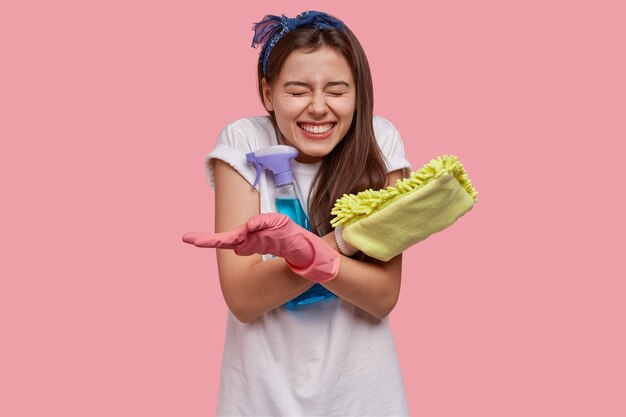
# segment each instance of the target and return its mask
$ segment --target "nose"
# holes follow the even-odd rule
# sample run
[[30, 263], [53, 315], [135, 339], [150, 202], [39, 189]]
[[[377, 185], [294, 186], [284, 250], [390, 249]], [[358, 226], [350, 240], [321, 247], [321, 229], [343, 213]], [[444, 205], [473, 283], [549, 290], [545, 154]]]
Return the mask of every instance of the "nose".
[[325, 95], [320, 92], [312, 95], [311, 101], [309, 104], [308, 111], [313, 114], [319, 115], [324, 114], [328, 111], [328, 108]]

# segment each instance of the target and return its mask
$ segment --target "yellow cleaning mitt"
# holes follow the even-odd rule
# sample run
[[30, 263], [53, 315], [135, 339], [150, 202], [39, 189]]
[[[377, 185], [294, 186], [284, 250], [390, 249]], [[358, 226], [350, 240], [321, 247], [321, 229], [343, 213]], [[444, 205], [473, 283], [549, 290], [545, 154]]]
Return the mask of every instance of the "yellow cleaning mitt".
[[335, 228], [338, 245], [344, 254], [354, 248], [352, 254], [359, 250], [371, 257], [384, 261], [388, 261], [409, 247], [446, 228], [472, 208], [477, 199], [477, 193], [461, 163], [455, 156], [445, 155], [432, 160], [417, 171], [412, 172], [409, 178], [398, 180], [395, 185], [378, 191], [368, 190], [344, 196], [337, 201], [331, 213], [336, 216], [330, 223]]

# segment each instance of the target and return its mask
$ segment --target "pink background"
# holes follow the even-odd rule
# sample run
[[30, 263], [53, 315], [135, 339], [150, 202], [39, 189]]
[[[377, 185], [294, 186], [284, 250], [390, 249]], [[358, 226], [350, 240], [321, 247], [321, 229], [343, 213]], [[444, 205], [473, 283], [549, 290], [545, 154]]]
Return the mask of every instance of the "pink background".
[[622, 144], [626, 138], [625, 13], [619, 1], [489, 1], [375, 2], [322, 1], [222, 2], [219, 11], [207, 1], [13, 1], [0, 5], [0, 113], [2, 205], [0, 316], [0, 416], [201, 416], [214, 415], [227, 310], [220, 294], [214, 251], [196, 249], [180, 242], [183, 232], [213, 229], [213, 194], [204, 175], [203, 161], [223, 125], [237, 118], [264, 113], [256, 96], [255, 65], [258, 51], [250, 48], [252, 23], [268, 13], [293, 15], [308, 9], [324, 10], [343, 19], [360, 38], [370, 60], [375, 84], [376, 112], [395, 122], [405, 141], [408, 157], [416, 169], [435, 155], [450, 153], [460, 157], [479, 192], [479, 204], [453, 227], [406, 251], [401, 299], [390, 317], [413, 416], [625, 416], [626, 410], [624, 223]]

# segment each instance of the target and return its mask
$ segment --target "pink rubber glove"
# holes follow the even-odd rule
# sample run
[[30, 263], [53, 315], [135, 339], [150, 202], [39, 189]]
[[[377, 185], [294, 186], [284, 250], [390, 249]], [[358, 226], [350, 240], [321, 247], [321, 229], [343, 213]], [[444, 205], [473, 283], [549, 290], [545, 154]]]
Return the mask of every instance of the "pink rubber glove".
[[336, 277], [339, 271], [340, 255], [326, 244], [323, 239], [294, 223], [287, 215], [276, 213], [267, 213], [253, 216], [245, 223], [227, 232], [219, 233], [188, 233], [183, 236], [183, 241], [199, 247], [205, 247], [227, 249], [233, 249], [237, 255], [271, 254], [284, 258], [291, 269], [299, 275], [319, 283], [328, 281]]

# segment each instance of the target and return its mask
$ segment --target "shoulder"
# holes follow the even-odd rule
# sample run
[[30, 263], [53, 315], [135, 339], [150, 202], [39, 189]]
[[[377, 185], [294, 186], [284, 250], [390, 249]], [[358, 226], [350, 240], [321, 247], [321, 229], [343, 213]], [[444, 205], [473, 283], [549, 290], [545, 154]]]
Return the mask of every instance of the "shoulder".
[[218, 137], [214, 148], [208, 155], [205, 160], [206, 173], [209, 180], [210, 185], [214, 185], [215, 181], [213, 160], [218, 159], [228, 163], [252, 184], [256, 177], [256, 171], [255, 167], [248, 163], [246, 156], [249, 153], [265, 147], [277, 144], [276, 136], [273, 125], [269, 117], [258, 116], [254, 117], [242, 118], [229, 123], [222, 129]]
[[382, 133], [397, 132], [395, 125], [387, 119], [383, 117], [378, 115], [373, 115], [373, 126], [376, 133], [380, 132]]
[[394, 124], [387, 119], [381, 116], [375, 115], [373, 121], [374, 132], [379, 146], [386, 161], [389, 172], [399, 169], [404, 168], [412, 169], [410, 164], [406, 158], [404, 144], [400, 134]]
[[378, 143], [381, 148], [385, 148], [391, 146], [395, 146], [395, 144], [402, 141], [401, 137], [397, 129], [394, 124], [387, 119], [381, 116], [375, 115], [373, 118], [373, 123], [374, 133], [376, 137]]
[[402, 141], [399, 133], [397, 129], [394, 124], [387, 119], [381, 116], [374, 115], [373, 120], [373, 127], [375, 136], [381, 148], [388, 146], [392, 143], [398, 142]]
[[273, 130], [273, 126], [271, 120], [268, 116], [256, 116], [252, 117], [246, 117], [237, 119], [227, 124], [224, 129], [229, 129], [245, 131], [266, 131]]
[[274, 128], [270, 118], [266, 116], [256, 116], [237, 119], [229, 123], [221, 130], [218, 141], [228, 142], [231, 146], [238, 142], [243, 142], [247, 144], [252, 148], [257, 148], [260, 146], [268, 146], [274, 140], [276, 136]]

